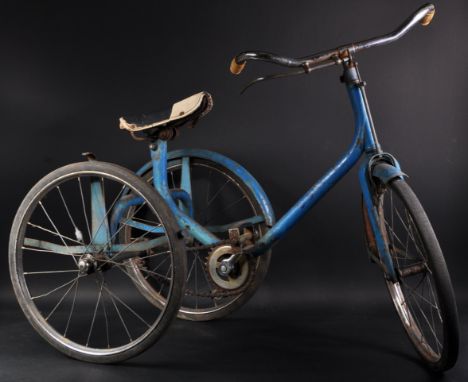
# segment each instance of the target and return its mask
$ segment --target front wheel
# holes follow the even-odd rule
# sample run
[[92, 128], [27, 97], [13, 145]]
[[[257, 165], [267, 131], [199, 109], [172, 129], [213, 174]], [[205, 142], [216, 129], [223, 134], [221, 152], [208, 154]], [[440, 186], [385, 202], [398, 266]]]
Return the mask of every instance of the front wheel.
[[[392, 300], [406, 332], [415, 348], [426, 364], [436, 371], [443, 371], [455, 366], [458, 354], [458, 318], [456, 304], [450, 278], [442, 251], [428, 217], [415, 194], [404, 180], [396, 179], [385, 186], [381, 186], [374, 191], [373, 202], [378, 214], [379, 224], [393, 261], [398, 280], [397, 282], [385, 281]], [[371, 230], [366, 229], [367, 242], [370, 250], [377, 256], [375, 242]], [[366, 210], [364, 209], [365, 222], [369, 222]]]

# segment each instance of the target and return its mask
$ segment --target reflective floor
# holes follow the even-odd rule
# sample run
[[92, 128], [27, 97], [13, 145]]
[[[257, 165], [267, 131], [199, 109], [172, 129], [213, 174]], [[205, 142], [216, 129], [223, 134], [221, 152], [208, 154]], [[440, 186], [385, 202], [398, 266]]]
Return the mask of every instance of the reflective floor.
[[[379, 297], [350, 299], [348, 294], [323, 294], [316, 292], [305, 305], [303, 299], [288, 300], [268, 288], [262, 288], [258, 295], [244, 308], [227, 319], [206, 323], [177, 321], [162, 340], [142, 355], [119, 365], [97, 365], [84, 363], [67, 358], [46, 344], [31, 328], [14, 302], [2, 303], [0, 319], [0, 381], [113, 381], [184, 381], [254, 381], [274, 380], [355, 381], [464, 381], [468, 379], [468, 350], [466, 338], [462, 338], [460, 357], [457, 366], [443, 377], [429, 373], [420, 363], [404, 333], [390, 304], [382, 304]], [[468, 329], [466, 304], [460, 304], [462, 336]], [[275, 303], [280, 296], [280, 304]]]

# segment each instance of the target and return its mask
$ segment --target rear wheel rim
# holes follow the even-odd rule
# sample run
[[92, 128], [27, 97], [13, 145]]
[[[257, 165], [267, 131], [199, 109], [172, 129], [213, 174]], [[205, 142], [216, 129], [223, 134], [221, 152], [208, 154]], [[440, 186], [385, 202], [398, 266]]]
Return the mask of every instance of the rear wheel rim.
[[[67, 349], [67, 353], [97, 358], [110, 357], [129, 351], [145, 341], [157, 327], [165, 313], [166, 307], [157, 310], [144, 299], [122, 263], [115, 263], [109, 258], [103, 259], [93, 252], [90, 243], [92, 238], [89, 196], [90, 179], [99, 178], [106, 196], [113, 195], [106, 199], [106, 218], [121, 195], [129, 190], [144, 199], [145, 205], [152, 211], [155, 225], [163, 223], [155, 209], [141, 192], [124, 179], [104, 171], [79, 171], [61, 176], [39, 190], [32, 199], [21, 218], [16, 242], [12, 268], [14, 285], [21, 304], [32, 324], [56, 346]], [[89, 247], [90, 261], [97, 270], [88, 274], [79, 274], [78, 264], [83, 256], [74, 255], [66, 256], [55, 252], [39, 250], [25, 244], [25, 237], [53, 241], [63, 246], [82, 245]], [[165, 293], [166, 299], [171, 297], [174, 273], [172, 268], [168, 273], [168, 284]], [[173, 262], [171, 242], [163, 253]], [[56, 282], [53, 276], [74, 275], [68, 279]], [[59, 262], [64, 265], [66, 260], [67, 266], [56, 269]], [[65, 192], [73, 190], [74, 198]], [[103, 270], [109, 265], [114, 265], [108, 270]], [[37, 258], [45, 255], [45, 260]]]
[[[227, 170], [213, 162], [195, 158], [190, 158], [190, 166], [192, 174], [192, 183], [194, 183], [193, 168], [205, 170], [208, 175], [208, 184], [206, 184], [206, 192], [202, 201], [197, 201], [198, 194], [194, 191], [193, 195], [195, 211], [195, 219], [204, 225], [215, 224], [221, 224], [239, 220], [257, 215], [263, 215], [261, 209], [243, 184]], [[186, 291], [178, 313], [189, 316], [204, 316], [224, 310], [234, 304], [245, 292], [244, 288], [241, 293], [225, 297], [211, 297], [193, 296], [192, 293], [204, 294], [216, 287], [205, 270], [207, 266], [204, 261], [209, 251], [187, 251], [187, 268]], [[223, 212], [241, 207], [242, 202], [250, 211], [246, 214], [235, 218], [231, 216], [227, 221], [216, 221], [225, 217], [220, 212], [210, 216], [210, 213], [206, 207], [201, 207], [203, 203], [211, 205], [219, 198], [226, 194], [230, 187], [235, 188], [239, 194], [234, 200], [226, 203], [227, 207]], [[142, 286], [142, 292], [157, 306], [165, 305], [165, 300], [155, 293], [155, 288], [146, 284], [138, 270], [134, 269], [134, 275]], [[169, 163], [168, 170], [168, 184], [171, 189], [180, 187], [180, 175], [181, 163]], [[264, 233], [265, 228], [264, 224], [257, 224], [254, 229], [259, 237]], [[250, 266], [254, 267], [253, 272], [258, 269], [261, 259], [250, 260]], [[213, 179], [217, 175], [223, 180], [214, 190], [212, 185]], [[152, 183], [152, 173], [146, 180]], [[202, 217], [196, 216], [200, 211], [204, 211]], [[195, 184], [191, 185], [195, 190]], [[251, 278], [248, 282], [253, 282]]]

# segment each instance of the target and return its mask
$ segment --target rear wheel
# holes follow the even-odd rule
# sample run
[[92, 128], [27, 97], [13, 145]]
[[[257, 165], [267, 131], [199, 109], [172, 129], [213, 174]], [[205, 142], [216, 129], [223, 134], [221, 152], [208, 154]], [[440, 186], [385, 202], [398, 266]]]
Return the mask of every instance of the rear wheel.
[[[154, 343], [165, 331], [177, 312], [182, 294], [186, 271], [186, 259], [184, 242], [177, 235], [178, 227], [172, 213], [159, 195], [142, 180], [124, 168], [108, 163], [93, 161], [73, 164], [57, 169], [39, 181], [26, 196], [15, 217], [10, 236], [9, 257], [11, 279], [19, 303], [26, 316], [36, 331], [58, 350], [72, 357], [86, 361], [103, 363], [123, 361], [138, 354]], [[166, 304], [158, 309], [144, 298], [136, 285], [137, 281], [127, 270], [129, 260], [115, 261], [121, 253], [133, 255], [129, 250], [132, 246], [149, 240], [154, 244], [146, 260], [165, 261], [165, 267], [157, 272], [161, 279], [162, 286], [159, 293], [165, 297]], [[149, 231], [135, 230], [132, 237], [125, 241], [117, 242], [115, 233], [111, 238], [106, 227], [114, 207], [125, 193], [142, 199], [141, 207], [146, 209], [149, 223], [160, 228], [158, 235]], [[141, 273], [154, 274], [146, 268], [141, 267]], [[97, 205], [100, 209], [101, 217], [97, 218]], [[95, 213], [91, 215], [93, 204]], [[142, 252], [135, 252], [135, 257]]]
[[[386, 280], [386, 284], [397, 312], [408, 336], [425, 363], [435, 370], [442, 371], [453, 367], [458, 357], [458, 315], [453, 290], [444, 257], [435, 234], [428, 218], [415, 194], [404, 180], [396, 179], [386, 186], [380, 187], [373, 195], [374, 204], [378, 212], [379, 223], [391, 255], [398, 279], [396, 283]], [[377, 256], [375, 242], [370, 230], [366, 229], [369, 248]], [[367, 215], [364, 209], [365, 219], [368, 223]]]
[[[203, 321], [221, 318], [233, 312], [246, 303], [259, 287], [267, 272], [271, 256], [271, 250], [256, 258], [242, 258], [236, 271], [230, 278], [220, 277], [215, 266], [230, 254], [230, 246], [222, 246], [214, 250], [204, 249], [187, 251], [187, 272], [186, 286], [178, 317], [187, 320]], [[256, 216], [265, 217], [260, 204], [243, 180], [227, 168], [213, 161], [194, 157], [184, 157], [189, 160], [193, 207], [195, 220], [205, 226], [220, 226]], [[139, 285], [143, 286], [143, 293], [157, 306], [164, 305], [164, 299], [158, 293], [159, 281], [145, 275], [135, 269], [134, 276], [140, 280]], [[182, 158], [168, 162], [168, 181], [170, 189], [181, 189]], [[264, 222], [248, 227], [258, 239], [268, 230]], [[148, 182], [152, 182], [152, 169], [142, 177]], [[228, 239], [228, 233], [215, 232], [222, 239]], [[132, 228], [128, 227], [123, 235], [132, 236]], [[195, 246], [201, 245], [195, 241], [190, 245]], [[144, 210], [139, 217], [144, 220]]]

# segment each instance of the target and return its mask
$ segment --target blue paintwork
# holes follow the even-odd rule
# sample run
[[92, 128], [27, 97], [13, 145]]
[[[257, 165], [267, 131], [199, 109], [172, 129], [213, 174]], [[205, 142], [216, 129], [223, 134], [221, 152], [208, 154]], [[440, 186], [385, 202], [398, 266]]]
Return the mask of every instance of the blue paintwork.
[[101, 178], [93, 177], [91, 181], [91, 215], [92, 237], [92, 244], [106, 244], [110, 241], [109, 227], [106, 212], [105, 199], [101, 181]]
[[[184, 157], [198, 158], [212, 161], [226, 168], [235, 174], [243, 180], [259, 204], [266, 221], [267, 226], [272, 226], [275, 221], [275, 217], [272, 205], [262, 187], [257, 181], [243, 166], [221, 154], [207, 150], [189, 148], [171, 151], [167, 154], [168, 166], [180, 160]], [[136, 173], [137, 175], [142, 176], [153, 169], [152, 162], [146, 162]]]
[[[354, 113], [355, 123], [355, 130], [352, 144], [339, 161], [311, 188], [299, 200], [276, 224], [271, 204], [263, 190], [253, 176], [237, 163], [226, 157], [210, 151], [191, 149], [176, 150], [167, 154], [167, 142], [160, 140], [150, 147], [151, 161], [143, 166], [136, 174], [143, 175], [149, 171], [153, 172], [153, 186], [160, 193], [175, 216], [181, 229], [204, 245], [216, 246], [221, 240], [212, 232], [226, 232], [232, 225], [255, 224], [264, 221], [271, 229], [247, 251], [256, 255], [264, 253], [281, 238], [350, 170], [365, 153], [365, 157], [359, 171], [359, 180], [363, 195], [364, 204], [375, 239], [380, 258], [386, 270], [387, 277], [394, 281], [397, 280], [390, 253], [378, 220], [378, 213], [372, 199], [373, 189], [372, 176], [385, 183], [397, 177], [403, 179], [404, 175], [398, 162], [390, 155], [380, 151], [363, 90], [358, 85], [347, 85], [348, 93]], [[264, 216], [254, 216], [246, 220], [225, 225], [204, 227], [193, 219], [193, 210], [191, 197], [190, 158], [198, 158], [212, 161], [236, 174], [250, 190], [260, 205]], [[155, 246], [164, 244], [168, 240], [165, 236], [142, 242], [127, 244], [109, 243], [111, 235], [115, 234], [126, 211], [132, 206], [141, 205], [143, 198], [125, 194], [116, 204], [110, 220], [110, 229], [107, 218], [103, 190], [99, 177], [91, 180], [92, 242], [87, 246], [64, 246], [37, 240], [25, 239], [25, 243], [33, 247], [52, 250], [57, 253], [72, 254], [106, 251], [110, 254], [123, 252], [122, 259], [133, 256], [132, 253], [144, 251]], [[181, 190], [169, 190], [167, 175], [167, 166], [177, 162], [182, 164]], [[129, 219], [128, 225], [143, 230], [163, 234], [165, 229]]]
[[167, 175], [167, 141], [159, 140], [150, 149], [150, 153], [152, 161], [153, 173], [153, 184], [155, 188], [165, 200], [169, 207], [177, 218], [180, 228], [188, 231], [190, 235], [205, 245], [210, 245], [215, 244], [220, 241], [220, 239], [178, 208], [172, 197], [168, 186]]
[[[192, 209], [189, 216], [193, 217], [194, 215], [193, 208], [193, 204], [191, 203], [192, 191], [191, 181], [190, 166], [190, 157], [182, 157], [181, 176], [181, 189], [187, 193], [190, 199], [190, 204], [192, 205]], [[187, 207], [186, 202], [180, 201], [179, 206], [185, 214], [189, 213], [189, 209]]]
[[192, 194], [191, 186], [190, 169], [190, 158], [186, 156], [182, 158], [182, 162], [181, 181], [181, 189], [182, 189], [188, 193], [191, 198]]
[[[167, 143], [159, 140], [155, 148], [151, 150], [152, 160], [137, 171], [138, 176], [153, 170], [153, 182], [156, 189], [161, 193], [176, 216], [181, 227], [189, 230], [192, 235], [203, 244], [215, 244], [219, 239], [207, 229], [195, 222], [181, 210], [170, 196], [167, 184], [167, 162], [182, 161], [182, 174], [189, 164], [186, 158], [196, 157], [214, 161], [227, 168], [240, 177], [250, 189], [262, 207], [266, 222], [271, 228], [255, 245], [251, 250], [251, 254], [260, 255], [266, 251], [281, 238], [352, 168], [365, 153], [366, 155], [359, 172], [359, 178], [364, 198], [364, 202], [382, 261], [387, 270], [387, 276], [393, 280], [397, 280], [389, 251], [383, 235], [378, 224], [377, 212], [372, 204], [372, 186], [368, 176], [371, 164], [381, 161], [388, 165], [375, 165], [375, 175], [385, 181], [397, 177], [404, 177], [397, 162], [390, 164], [383, 159], [386, 154], [380, 152], [380, 148], [376, 139], [371, 117], [367, 105], [364, 91], [360, 86], [353, 84], [347, 84], [348, 93], [354, 114], [355, 130], [352, 144], [340, 160], [302, 196], [278, 222], [274, 224], [275, 219], [271, 205], [265, 193], [256, 180], [242, 167], [233, 161], [219, 154], [204, 150], [186, 149], [173, 151], [167, 154]], [[189, 177], [182, 181], [184, 190], [190, 193]]]
[[270, 231], [257, 242], [254, 253], [260, 254], [284, 236], [295, 224], [300, 219], [353, 167], [359, 159], [365, 150], [375, 150], [377, 145], [372, 134], [372, 128], [362, 93], [360, 88], [356, 86], [348, 86], [348, 92], [354, 113], [355, 123], [355, 131], [352, 144], [348, 150], [340, 160], [311, 188], [307, 192], [274, 226]]
[[250, 227], [256, 224], [264, 223], [266, 219], [262, 216], [253, 216], [253, 217], [239, 221], [233, 222], [228, 224], [220, 225], [213, 225], [205, 227], [210, 231], [213, 232], [224, 233], [228, 231], [229, 229], [234, 228]]
[[135, 253], [145, 251], [162, 245], [167, 243], [167, 237], [163, 236], [149, 240], [132, 243], [114, 244], [110, 246], [106, 243], [101, 244], [79, 245], [61, 245], [45, 241], [29, 238], [25, 238], [24, 242], [28, 247], [37, 248], [53, 252], [59, 254], [72, 255], [92, 253], [98, 253], [105, 250], [111, 254], [119, 254], [119, 258], [122, 258], [121, 254]]
[[126, 195], [121, 197], [114, 207], [112, 213], [110, 221], [110, 227], [111, 237], [113, 237], [117, 231], [122, 218], [130, 207], [139, 205], [143, 203], [143, 198], [133, 195]]
[[403, 179], [406, 175], [398, 168], [394, 165], [384, 162], [380, 162], [373, 168], [372, 173], [373, 177], [378, 178], [382, 183], [387, 184], [392, 180], [396, 178]]
[[192, 200], [190, 195], [187, 191], [182, 189], [176, 189], [178, 190], [171, 189], [170, 193], [172, 197], [175, 201], [179, 201], [179, 207], [184, 213], [193, 218], [194, 216], [194, 212]]
[[397, 280], [391, 256], [387, 244], [384, 239], [382, 232], [379, 226], [378, 212], [375, 207], [372, 199], [371, 184], [368, 171], [368, 162], [363, 162], [359, 170], [359, 179], [363, 196], [363, 200], [374, 236], [379, 254], [380, 258], [386, 269], [387, 274], [392, 281], [396, 281]]
[[163, 226], [156, 226], [131, 219], [129, 219], [125, 221], [125, 225], [128, 226], [151, 233], [156, 234], [165, 234], [165, 230]]

